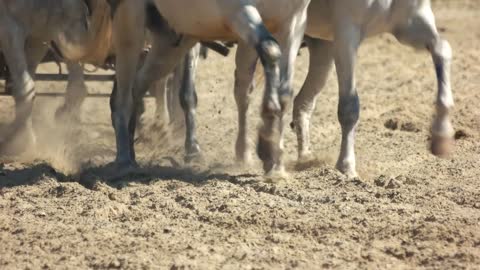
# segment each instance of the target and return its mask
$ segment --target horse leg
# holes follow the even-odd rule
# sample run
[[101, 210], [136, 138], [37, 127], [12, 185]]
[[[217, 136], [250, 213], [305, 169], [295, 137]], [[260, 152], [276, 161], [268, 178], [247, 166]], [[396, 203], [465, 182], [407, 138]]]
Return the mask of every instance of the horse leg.
[[339, 171], [352, 178], [357, 176], [356, 167], [354, 141], [355, 143], [355, 130], [359, 120], [360, 108], [359, 99], [355, 83], [355, 65], [357, 50], [361, 40], [361, 35], [359, 30], [351, 24], [344, 24], [336, 29], [334, 46], [335, 50], [334, 54], [339, 86], [339, 95], [338, 116], [341, 127], [342, 134], [340, 154], [336, 166]]
[[433, 13], [430, 9], [425, 9], [415, 17], [407, 27], [400, 28], [394, 33], [398, 40], [403, 43], [418, 49], [427, 49], [431, 54], [436, 73], [438, 88], [436, 103], [436, 113], [431, 130], [432, 134], [431, 150], [434, 155], [439, 156], [447, 156], [451, 151], [453, 147], [453, 142], [454, 130], [449, 115], [454, 105], [454, 101], [451, 88], [450, 75], [452, 56], [452, 50], [450, 44], [445, 40], [440, 37], [436, 28]]
[[170, 76], [167, 85], [168, 91], [167, 95], [168, 105], [168, 109], [170, 117], [170, 124], [173, 124], [175, 126], [180, 125], [178, 126], [184, 127], [185, 125], [184, 114], [179, 97], [180, 96], [181, 86], [184, 74], [183, 60], [174, 70]]
[[168, 84], [169, 78], [168, 77], [162, 78], [155, 83], [149, 90], [149, 91], [155, 98], [156, 107], [155, 112], [155, 120], [167, 126], [170, 122], [170, 117], [171, 119], [168, 100]]
[[128, 168], [136, 165], [135, 158], [135, 154], [132, 149], [133, 139], [130, 135], [129, 125], [134, 111], [133, 88], [139, 63], [140, 54], [144, 45], [145, 13], [145, 8], [134, 0], [125, 0], [120, 3], [116, 9], [113, 19], [113, 42], [116, 55], [116, 83], [110, 99], [110, 104], [112, 116], [112, 124], [115, 130], [116, 142], [116, 164], [120, 167]]
[[256, 50], [264, 68], [266, 85], [262, 107], [262, 115], [263, 123], [259, 131], [259, 140], [257, 146], [257, 154], [263, 162], [263, 166], [264, 170], [267, 174], [277, 169], [279, 153], [279, 137], [277, 133], [282, 109], [279, 97], [280, 73], [280, 62], [281, 54], [280, 45], [268, 31], [264, 24], [258, 11], [255, 7], [248, 5], [236, 9], [237, 14], [230, 16], [232, 28], [239, 36], [241, 40], [247, 44], [252, 45]]
[[[197, 40], [186, 37], [182, 38], [178, 44], [176, 44], [169, 33], [157, 33], [152, 34], [152, 47], [145, 60], [145, 63], [137, 74], [134, 87], [134, 112], [138, 109], [138, 105], [142, 102], [142, 98], [154, 82], [160, 78], [164, 78], [171, 73], [180, 60], [183, 59], [189, 50], [196, 44]], [[133, 138], [134, 136], [137, 118], [135, 112], [130, 119], [129, 128], [129, 137]], [[130, 149], [133, 153], [134, 150], [133, 139], [131, 141]]]
[[55, 116], [57, 120], [70, 118], [73, 117], [78, 121], [80, 120], [80, 108], [84, 101], [88, 93], [86, 83], [85, 85], [84, 70], [83, 65], [77, 62], [71, 61], [66, 61], [68, 72], [68, 80], [64, 104], [56, 111]]
[[33, 105], [35, 97], [34, 80], [35, 70], [38, 64], [46, 52], [45, 46], [40, 42], [32, 40], [27, 40], [21, 33], [19, 28], [12, 26], [7, 34], [9, 37], [1, 40], [2, 46], [13, 84], [13, 95], [15, 102], [15, 119], [4, 141], [0, 146], [0, 152], [7, 154], [14, 154], [24, 152], [27, 148], [35, 146], [36, 140], [33, 128], [32, 115]]
[[237, 161], [245, 164], [249, 163], [250, 157], [248, 149], [248, 119], [247, 115], [250, 102], [250, 96], [254, 88], [253, 81], [258, 58], [257, 52], [241, 41], [238, 46], [236, 57], [235, 84], [234, 89], [235, 99], [238, 111], [238, 122], [239, 128], [235, 148]]
[[278, 39], [283, 53], [282, 57], [280, 59], [280, 84], [278, 90], [278, 97], [280, 104], [280, 108], [281, 108], [279, 116], [278, 128], [279, 132], [275, 147], [276, 157], [275, 173], [280, 173], [281, 177], [285, 170], [282, 157], [283, 155], [284, 144], [283, 146], [284, 120], [285, 113], [290, 107], [292, 102], [293, 92], [293, 88], [292, 86], [295, 66], [294, 66], [304, 35], [306, 24], [306, 8], [305, 13], [297, 15], [299, 16], [293, 20], [281, 31]]
[[184, 112], [186, 128], [185, 147], [186, 153], [185, 158], [185, 162], [190, 162], [195, 159], [200, 155], [201, 151], [199, 144], [196, 137], [196, 124], [195, 117], [197, 104], [198, 102], [195, 85], [195, 72], [199, 54], [196, 49], [192, 49], [185, 55], [183, 66], [183, 74], [179, 96], [181, 106]]
[[308, 74], [302, 88], [296, 97], [294, 102], [292, 127], [295, 129], [298, 143], [298, 162], [304, 162], [311, 158], [310, 145], [310, 133], [309, 129], [311, 116], [315, 108], [317, 97], [326, 84], [328, 77], [333, 65], [334, 51], [332, 42], [308, 37], [304, 37], [308, 46], [310, 54], [310, 62]]

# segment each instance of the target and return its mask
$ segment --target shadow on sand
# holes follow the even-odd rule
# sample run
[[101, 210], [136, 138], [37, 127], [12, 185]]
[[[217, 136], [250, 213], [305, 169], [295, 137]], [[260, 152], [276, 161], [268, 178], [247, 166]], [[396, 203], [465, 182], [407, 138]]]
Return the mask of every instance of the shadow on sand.
[[76, 182], [88, 189], [95, 189], [98, 183], [104, 183], [114, 188], [121, 189], [125, 187], [130, 183], [150, 184], [151, 182], [161, 180], [165, 181], [172, 180], [182, 181], [194, 185], [201, 186], [210, 180], [227, 181], [233, 183], [240, 183], [239, 178], [255, 178], [259, 175], [250, 174], [236, 175], [215, 172], [211, 169], [201, 169], [193, 167], [185, 167], [150, 165], [129, 169], [120, 169], [114, 164], [110, 164], [99, 166], [87, 166], [79, 172], [71, 175], [67, 175], [57, 171], [47, 163], [41, 163], [24, 167], [13, 167], [0, 163], [0, 188], [8, 188], [36, 184], [44, 179], [49, 177], [59, 182]]

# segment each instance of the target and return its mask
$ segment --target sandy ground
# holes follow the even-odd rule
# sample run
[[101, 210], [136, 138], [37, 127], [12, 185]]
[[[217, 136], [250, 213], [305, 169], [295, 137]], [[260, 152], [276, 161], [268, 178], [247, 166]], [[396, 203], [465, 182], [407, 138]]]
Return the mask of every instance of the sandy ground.
[[[367, 41], [360, 50], [357, 76], [362, 105], [362, 113], [357, 138], [357, 165], [363, 180], [348, 180], [334, 170], [334, 164], [339, 148], [339, 125], [336, 118], [337, 88], [333, 75], [319, 100], [312, 127], [312, 141], [319, 163], [302, 171], [291, 170], [287, 180], [276, 183], [264, 182], [257, 158], [251, 167], [239, 168], [234, 164], [234, 141], [236, 130], [236, 110], [232, 93], [233, 73], [233, 57], [223, 58], [214, 55], [200, 64], [198, 78], [200, 105], [198, 112], [199, 137], [204, 153], [204, 162], [192, 167], [182, 166], [182, 130], [150, 132], [151, 141], [137, 145], [142, 170], [119, 178], [102, 166], [113, 160], [115, 150], [107, 99], [88, 99], [83, 109], [81, 126], [63, 127], [52, 124], [52, 113], [60, 100], [37, 98], [35, 116], [41, 145], [34, 155], [15, 160], [4, 158], [0, 161], [0, 269], [65, 269], [69, 268], [174, 269], [206, 268], [255, 269], [304, 269], [327, 268], [350, 269], [407, 269], [414, 268], [455, 269], [480, 269], [480, 107], [480, 6], [472, 2], [453, 2], [436, 8], [439, 26], [454, 48], [453, 85], [456, 103], [453, 120], [459, 136], [454, 155], [447, 159], [438, 159], [429, 154], [427, 147], [436, 88], [434, 72], [429, 55], [400, 46], [392, 37], [387, 35]], [[2, 96], [0, 100], [0, 120], [3, 128], [13, 116], [12, 101]], [[308, 66], [307, 54], [305, 50], [298, 60], [295, 90], [301, 86]], [[255, 138], [261, 92], [258, 88], [250, 118], [252, 145]], [[287, 131], [286, 157], [293, 166], [296, 156], [296, 144], [293, 132]], [[38, 91], [63, 91], [63, 83], [38, 83]], [[91, 83], [90, 92], [108, 92], [108, 83]], [[404, 127], [397, 130], [388, 129], [384, 124], [393, 121]]]

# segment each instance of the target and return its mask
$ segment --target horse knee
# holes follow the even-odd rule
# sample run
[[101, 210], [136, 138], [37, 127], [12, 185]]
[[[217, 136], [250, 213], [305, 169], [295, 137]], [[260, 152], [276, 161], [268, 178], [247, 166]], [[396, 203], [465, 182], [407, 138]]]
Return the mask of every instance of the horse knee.
[[448, 83], [449, 78], [448, 78], [450, 71], [450, 66], [453, 55], [452, 49], [448, 41], [438, 38], [431, 43], [427, 47], [431, 53], [432, 57], [435, 67], [437, 78], [440, 84]]
[[453, 51], [449, 42], [446, 40], [439, 38], [437, 38], [432, 44], [428, 46], [428, 48], [431, 52], [433, 57], [434, 57], [434, 61], [451, 61], [453, 57]]
[[414, 15], [409, 17], [408, 23], [396, 29], [393, 33], [398, 40], [402, 43], [410, 46], [416, 49], [424, 50], [433, 42], [438, 38], [438, 32], [436, 28], [433, 13], [431, 10], [429, 10], [422, 13]]
[[255, 47], [261, 61], [264, 66], [268, 68], [273, 66], [278, 63], [281, 57], [281, 51], [279, 43], [274, 39], [264, 26], [261, 27], [262, 37], [259, 43]]

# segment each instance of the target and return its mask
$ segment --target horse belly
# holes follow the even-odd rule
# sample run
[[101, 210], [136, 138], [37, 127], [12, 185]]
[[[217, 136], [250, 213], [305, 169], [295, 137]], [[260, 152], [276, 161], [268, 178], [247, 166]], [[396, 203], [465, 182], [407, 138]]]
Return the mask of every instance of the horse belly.
[[[240, 6], [241, 1], [221, 0], [199, 0], [195, 1], [187, 0], [157, 0], [156, 5], [162, 15], [167, 21], [173, 29], [180, 33], [196, 37], [204, 40], [208, 39], [215, 40], [234, 40], [238, 38], [231, 26], [231, 18], [228, 16], [233, 16]], [[255, 3], [268, 30], [273, 33], [277, 32], [283, 26], [284, 22], [289, 20], [295, 14], [295, 7], [304, 2], [304, 0], [257, 0]], [[272, 7], [284, 6], [286, 7], [276, 10], [272, 9]]]
[[195, 1], [187, 0], [157, 0], [155, 3], [161, 14], [165, 18], [169, 24], [176, 32], [197, 37], [200, 39], [228, 39], [234, 36], [231, 30], [225, 22], [221, 12], [216, 4], [216, 0], [199, 0]]
[[312, 37], [327, 40], [333, 40], [334, 36], [334, 29], [332, 17], [333, 9], [329, 1], [325, 0], [312, 0], [308, 8], [308, 14], [307, 23], [306, 34]]

